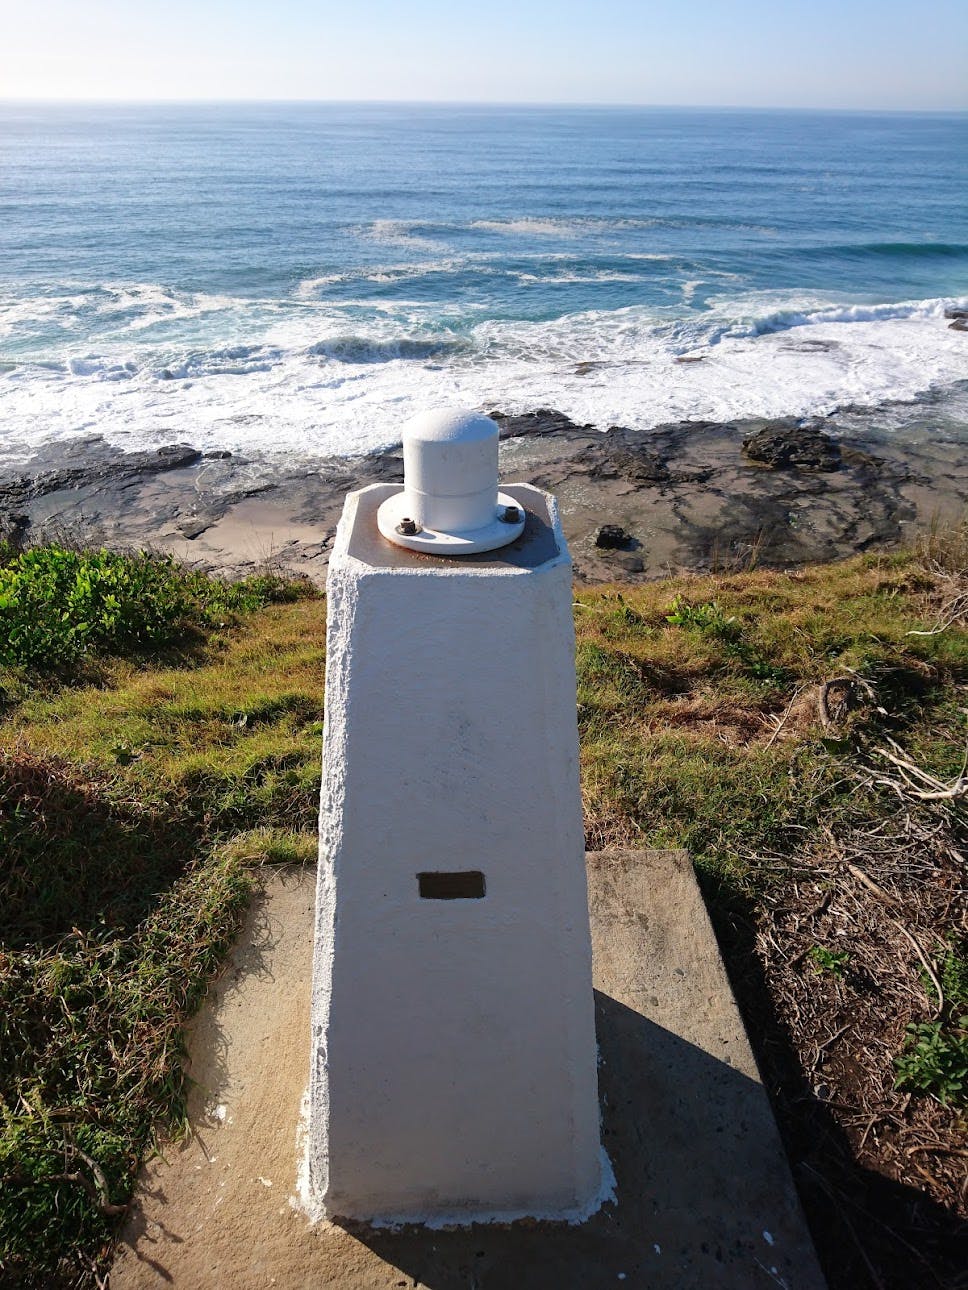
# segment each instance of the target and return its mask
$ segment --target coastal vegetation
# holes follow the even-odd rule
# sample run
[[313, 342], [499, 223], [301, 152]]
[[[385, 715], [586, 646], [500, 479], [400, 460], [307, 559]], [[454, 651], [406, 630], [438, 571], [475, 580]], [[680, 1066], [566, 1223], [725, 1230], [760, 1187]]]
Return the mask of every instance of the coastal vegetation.
[[[968, 1113], [968, 954], [964, 870], [968, 831], [968, 524], [927, 535], [918, 547], [785, 572], [751, 570], [575, 590], [583, 792], [588, 846], [685, 846], [696, 866], [831, 1286], [945, 1285], [953, 1274], [958, 1224], [965, 1215], [965, 1130]], [[323, 694], [325, 602], [309, 585], [268, 575], [233, 585], [186, 571], [170, 560], [48, 547], [0, 552], [0, 1280], [9, 1285], [94, 1286], [103, 1280], [141, 1158], [185, 1124], [184, 1029], [238, 929], [263, 865], [314, 859]]]
[[189, 571], [169, 557], [121, 555], [107, 551], [82, 551], [54, 544], [21, 551], [0, 543], [0, 665], [20, 666], [51, 675], [62, 675], [101, 655], [147, 655], [175, 645], [183, 650], [192, 638], [217, 625], [229, 613], [255, 609], [270, 600], [292, 600], [298, 595], [298, 585], [267, 574], [231, 584]]

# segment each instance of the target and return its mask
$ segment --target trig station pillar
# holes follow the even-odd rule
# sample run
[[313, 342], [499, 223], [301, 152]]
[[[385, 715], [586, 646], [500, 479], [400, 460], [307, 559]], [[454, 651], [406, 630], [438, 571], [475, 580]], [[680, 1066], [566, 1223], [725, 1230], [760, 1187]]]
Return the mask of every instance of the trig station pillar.
[[330, 1218], [439, 1224], [534, 1217], [581, 1219], [598, 1207], [602, 1186], [590, 941], [579, 781], [570, 560], [552, 496], [526, 485], [497, 488], [497, 425], [476, 413], [437, 412], [416, 418], [404, 433], [405, 486], [379, 485], [348, 495], [329, 569], [325, 727], [313, 995], [308, 1175], [311, 1205]]

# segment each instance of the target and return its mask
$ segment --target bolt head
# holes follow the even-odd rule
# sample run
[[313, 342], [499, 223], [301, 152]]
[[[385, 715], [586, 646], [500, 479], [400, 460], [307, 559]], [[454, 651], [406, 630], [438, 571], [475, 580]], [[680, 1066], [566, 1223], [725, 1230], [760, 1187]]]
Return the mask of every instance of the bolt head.
[[407, 536], [412, 536], [420, 532], [421, 527], [411, 517], [403, 517], [400, 522], [396, 527], [399, 534]]
[[519, 508], [515, 506], [510, 506], [505, 508], [501, 518], [505, 523], [512, 524], [518, 524], [521, 520], [521, 513]]

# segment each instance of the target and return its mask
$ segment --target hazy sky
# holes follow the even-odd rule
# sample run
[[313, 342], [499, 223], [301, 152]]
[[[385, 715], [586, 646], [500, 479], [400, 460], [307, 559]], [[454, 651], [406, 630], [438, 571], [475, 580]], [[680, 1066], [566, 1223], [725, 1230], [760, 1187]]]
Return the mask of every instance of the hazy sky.
[[189, 99], [365, 99], [968, 109], [968, 2], [964, 0], [597, 0], [496, 0], [472, 5], [464, 0], [129, 0], [0, 0], [0, 98]]

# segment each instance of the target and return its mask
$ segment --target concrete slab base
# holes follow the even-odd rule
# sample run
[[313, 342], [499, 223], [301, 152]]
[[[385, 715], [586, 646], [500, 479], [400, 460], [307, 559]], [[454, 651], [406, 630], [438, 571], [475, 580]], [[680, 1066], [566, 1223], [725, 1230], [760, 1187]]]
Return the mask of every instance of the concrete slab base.
[[173, 1286], [194, 1290], [286, 1288], [361, 1290], [422, 1286], [434, 1290], [594, 1290], [620, 1285], [658, 1290], [823, 1290], [823, 1283], [773, 1120], [687, 856], [683, 852], [629, 851], [588, 855], [604, 1142], [616, 1173], [618, 1200], [581, 1226], [529, 1222], [437, 1232], [414, 1226], [393, 1231], [309, 1223], [291, 1204], [297, 1173], [296, 1135], [308, 1069], [309, 997], [314, 889], [312, 873], [270, 873], [227, 967], [191, 1030], [192, 1138], [146, 1166], [111, 1279], [112, 1290]]

